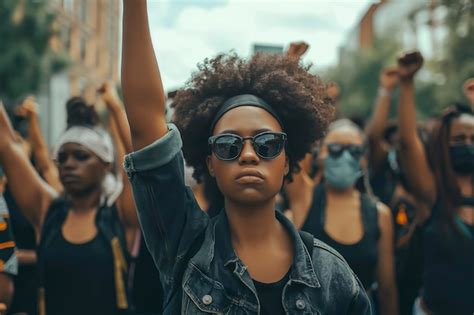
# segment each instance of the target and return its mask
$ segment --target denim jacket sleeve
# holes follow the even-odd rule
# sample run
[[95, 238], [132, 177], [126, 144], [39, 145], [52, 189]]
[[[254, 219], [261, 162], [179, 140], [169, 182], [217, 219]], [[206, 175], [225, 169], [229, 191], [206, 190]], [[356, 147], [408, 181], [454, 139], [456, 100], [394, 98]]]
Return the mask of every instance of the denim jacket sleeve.
[[187, 264], [186, 259], [193, 244], [204, 231], [209, 222], [209, 216], [199, 208], [192, 192], [184, 183], [184, 161], [181, 150], [182, 143], [179, 131], [173, 124], [168, 124], [169, 132], [161, 138], [141, 150], [131, 153], [125, 157], [124, 166], [131, 183], [139, 220], [146, 244], [159, 270], [164, 290], [171, 289], [170, 286], [180, 284], [180, 276]]
[[348, 313], [351, 314], [357, 315], [359, 314], [370, 315], [374, 314], [372, 308], [371, 304], [364, 288], [362, 284], [358, 278], [354, 273], [353, 275], [356, 281], [355, 287], [355, 293], [353, 297], [351, 305]]

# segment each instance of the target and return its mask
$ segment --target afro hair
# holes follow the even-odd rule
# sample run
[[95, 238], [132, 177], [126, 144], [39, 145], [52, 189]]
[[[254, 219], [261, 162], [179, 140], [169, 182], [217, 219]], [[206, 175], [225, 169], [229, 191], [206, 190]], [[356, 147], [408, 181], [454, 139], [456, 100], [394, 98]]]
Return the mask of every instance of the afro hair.
[[202, 182], [208, 174], [206, 163], [206, 158], [210, 153], [208, 145], [209, 129], [213, 119], [225, 101], [234, 96], [244, 94], [252, 94], [262, 99], [272, 106], [282, 120], [284, 130], [288, 136], [287, 154], [289, 159], [290, 172], [287, 179], [291, 179], [291, 174], [299, 169], [297, 164], [311, 149], [314, 142], [322, 137], [327, 126], [334, 114], [334, 107], [326, 93], [326, 86], [318, 76], [309, 73], [310, 65], [304, 66], [297, 59], [284, 56], [261, 53], [257, 53], [247, 60], [239, 57], [234, 53], [219, 55], [212, 59], [207, 59], [202, 63], [198, 65], [198, 71], [194, 73], [183, 89], [179, 90], [173, 100], [174, 114], [174, 122], [181, 132], [183, 143], [183, 153], [188, 165], [194, 168], [193, 176], [198, 182]]

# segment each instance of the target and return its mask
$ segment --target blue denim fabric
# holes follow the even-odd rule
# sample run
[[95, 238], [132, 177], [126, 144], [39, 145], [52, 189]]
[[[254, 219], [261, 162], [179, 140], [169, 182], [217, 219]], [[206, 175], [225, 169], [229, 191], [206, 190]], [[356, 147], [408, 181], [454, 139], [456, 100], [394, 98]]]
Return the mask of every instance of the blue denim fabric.
[[[168, 134], [142, 150], [129, 154], [125, 160], [125, 168], [131, 182], [140, 222], [146, 243], [160, 273], [164, 294], [164, 314], [259, 314], [259, 301], [253, 282], [245, 266], [235, 253], [232, 247], [229, 227], [225, 211], [211, 220], [199, 207], [191, 191], [184, 183], [183, 158], [181, 152], [182, 143], [179, 132], [175, 126], [170, 124]], [[315, 239], [312, 256], [305, 246], [297, 230], [284, 216], [276, 212], [276, 217], [287, 230], [293, 241], [294, 258], [288, 281], [283, 290], [282, 303], [287, 314], [372, 314], [370, 304], [362, 285], [345, 261], [335, 250]]]

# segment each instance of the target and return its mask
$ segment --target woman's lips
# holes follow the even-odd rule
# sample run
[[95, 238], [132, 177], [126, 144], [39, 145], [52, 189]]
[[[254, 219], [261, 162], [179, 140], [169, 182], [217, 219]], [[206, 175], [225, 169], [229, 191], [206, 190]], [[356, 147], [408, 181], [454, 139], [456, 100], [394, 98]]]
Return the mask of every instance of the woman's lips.
[[243, 172], [239, 173], [239, 174], [236, 178], [236, 182], [237, 182], [241, 184], [257, 184], [262, 183], [264, 182], [264, 178], [262, 174], [259, 171], [255, 170], [244, 170]]
[[70, 183], [79, 181], [81, 179], [77, 176], [73, 175], [65, 175], [61, 177], [61, 181], [64, 183]]
[[236, 182], [240, 184], [259, 184], [264, 182], [263, 178], [251, 175], [245, 175], [247, 176], [242, 176], [236, 179]]

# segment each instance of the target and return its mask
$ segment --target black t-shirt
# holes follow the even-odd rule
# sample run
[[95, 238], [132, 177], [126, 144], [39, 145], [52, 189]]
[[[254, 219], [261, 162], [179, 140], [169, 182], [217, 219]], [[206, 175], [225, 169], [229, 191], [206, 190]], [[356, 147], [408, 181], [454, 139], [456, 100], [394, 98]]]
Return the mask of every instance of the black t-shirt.
[[285, 314], [285, 312], [282, 303], [282, 295], [284, 287], [288, 281], [289, 277], [289, 271], [282, 279], [277, 282], [273, 283], [263, 283], [253, 280], [257, 293], [260, 304], [260, 315], [281, 315]]

